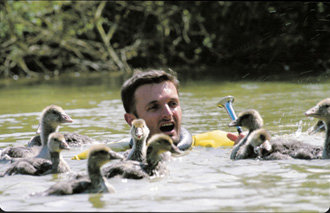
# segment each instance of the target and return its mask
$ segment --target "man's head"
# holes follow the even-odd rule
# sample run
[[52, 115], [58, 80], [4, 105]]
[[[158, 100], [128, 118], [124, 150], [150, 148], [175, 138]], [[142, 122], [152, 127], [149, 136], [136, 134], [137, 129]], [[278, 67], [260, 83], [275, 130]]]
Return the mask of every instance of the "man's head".
[[130, 125], [134, 118], [141, 118], [145, 120], [150, 132], [149, 137], [156, 133], [164, 133], [170, 136], [176, 144], [179, 142], [180, 137], [181, 119], [182, 115], [178, 92], [179, 83], [175, 76], [160, 70], [153, 70], [149, 71], [136, 73], [123, 84], [121, 91], [121, 97], [126, 112], [125, 117], [126, 122]]

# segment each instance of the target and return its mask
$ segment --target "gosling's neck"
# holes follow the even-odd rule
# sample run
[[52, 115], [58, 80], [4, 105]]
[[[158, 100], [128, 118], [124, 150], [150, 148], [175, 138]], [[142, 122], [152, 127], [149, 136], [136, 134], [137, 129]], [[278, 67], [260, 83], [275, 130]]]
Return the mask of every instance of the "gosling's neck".
[[41, 123], [41, 134], [40, 132], [41, 138], [41, 142], [42, 146], [40, 151], [37, 155], [36, 157], [48, 159], [50, 159], [50, 154], [48, 150], [47, 143], [48, 145], [48, 136], [52, 133], [58, 131], [58, 126], [55, 127], [51, 125], [47, 124], [47, 122], [43, 121]]
[[59, 131], [58, 130], [59, 126], [53, 126], [49, 124], [45, 121], [41, 121], [41, 134], [40, 132], [42, 147], [47, 146], [48, 138], [48, 137], [51, 133]]
[[92, 185], [94, 188], [98, 187], [102, 187], [106, 186], [105, 181], [102, 175], [100, 167], [101, 167], [100, 165], [92, 160], [89, 159], [88, 164], [88, 171], [89, 177], [91, 181]]
[[322, 157], [324, 159], [330, 159], [330, 121], [325, 122], [326, 125], [325, 126], [326, 133], [325, 138], [324, 147]]
[[60, 152], [50, 152], [50, 159], [52, 163], [52, 172], [55, 173], [62, 172], [66, 172], [70, 170], [69, 166], [68, 165], [64, 160], [61, 155]]
[[148, 173], [152, 172], [158, 165], [160, 161], [162, 161], [161, 155], [163, 152], [164, 151], [153, 150], [147, 157], [147, 163]]
[[135, 160], [141, 162], [145, 160], [146, 158], [147, 147], [146, 146], [146, 138], [143, 138], [143, 139], [139, 141], [135, 139], [134, 140], [132, 149], [127, 158], [129, 160]]
[[52, 171], [54, 172], [58, 170], [60, 162], [60, 153], [58, 152], [50, 152], [50, 159], [52, 163]]

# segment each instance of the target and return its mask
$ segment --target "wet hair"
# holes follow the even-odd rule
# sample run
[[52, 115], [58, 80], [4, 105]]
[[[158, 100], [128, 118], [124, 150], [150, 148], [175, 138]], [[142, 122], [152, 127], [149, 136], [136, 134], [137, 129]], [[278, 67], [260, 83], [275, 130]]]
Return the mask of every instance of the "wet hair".
[[173, 83], [175, 86], [178, 93], [179, 82], [176, 77], [176, 76], [166, 72], [162, 70], [150, 70], [145, 72], [139, 71], [135, 72], [132, 77], [125, 81], [121, 89], [121, 97], [125, 111], [128, 113], [133, 113], [136, 117], [137, 115], [135, 105], [135, 97], [134, 97], [136, 89], [141, 86], [147, 84], [160, 83], [165, 81], [169, 81]]

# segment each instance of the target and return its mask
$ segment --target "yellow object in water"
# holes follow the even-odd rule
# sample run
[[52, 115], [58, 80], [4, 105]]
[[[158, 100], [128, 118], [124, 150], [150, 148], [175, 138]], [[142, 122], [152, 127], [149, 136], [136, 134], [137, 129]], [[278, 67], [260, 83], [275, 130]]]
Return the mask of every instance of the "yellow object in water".
[[[225, 146], [233, 146], [234, 142], [227, 138], [227, 132], [219, 130], [214, 130], [216, 131], [212, 131], [199, 134], [192, 136], [193, 138], [193, 146], [213, 147], [214, 148]], [[115, 151], [124, 151], [124, 150], [129, 148], [129, 143], [125, 142], [115, 142], [117, 143], [113, 143], [109, 144], [110, 148], [111, 148]], [[87, 159], [88, 157], [89, 150], [85, 150], [79, 154], [72, 157], [72, 160], [78, 160]]]
[[216, 131], [212, 131], [199, 134], [193, 136], [193, 146], [198, 146], [211, 147], [215, 148], [223, 146], [233, 146], [234, 144], [234, 142], [227, 138], [227, 132], [219, 130], [214, 130]]

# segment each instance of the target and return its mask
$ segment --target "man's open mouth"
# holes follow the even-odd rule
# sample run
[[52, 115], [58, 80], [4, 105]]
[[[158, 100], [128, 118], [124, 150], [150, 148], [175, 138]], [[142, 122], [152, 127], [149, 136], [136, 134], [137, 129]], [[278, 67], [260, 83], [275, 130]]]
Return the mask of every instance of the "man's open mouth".
[[164, 132], [169, 132], [173, 130], [175, 126], [174, 125], [173, 123], [165, 123], [167, 124], [162, 124], [160, 128], [161, 131]]

